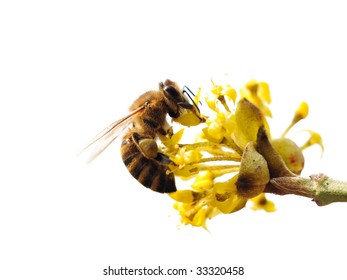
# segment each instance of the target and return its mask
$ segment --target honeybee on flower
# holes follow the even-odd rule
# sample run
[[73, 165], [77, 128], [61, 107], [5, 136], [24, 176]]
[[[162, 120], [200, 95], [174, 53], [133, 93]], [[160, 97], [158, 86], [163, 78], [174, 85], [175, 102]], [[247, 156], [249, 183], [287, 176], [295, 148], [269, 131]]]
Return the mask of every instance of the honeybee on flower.
[[[182, 223], [188, 225], [206, 227], [206, 221], [221, 213], [226, 214], [238, 211], [245, 207], [248, 201], [253, 202], [253, 210], [262, 209], [269, 212], [276, 210], [274, 204], [266, 198], [265, 192], [284, 194], [283, 190], [276, 189], [270, 182], [271, 178], [286, 176], [295, 176], [301, 173], [304, 166], [303, 150], [315, 144], [319, 144], [323, 148], [321, 136], [317, 133], [309, 131], [311, 136], [301, 148], [291, 140], [285, 137], [288, 131], [298, 122], [306, 117], [308, 113], [308, 103], [302, 103], [295, 113], [292, 122], [279, 139], [272, 139], [267, 118], [272, 116], [269, 106], [271, 99], [268, 83], [251, 80], [238, 92], [230, 85], [222, 86], [213, 82], [210, 92], [205, 96], [204, 101], [209, 109], [205, 123], [200, 125], [201, 129], [190, 143], [180, 143], [185, 129], [182, 129], [174, 134], [170, 138], [163, 142], [162, 151], [169, 156], [173, 164], [169, 165], [171, 172], [177, 177], [184, 179], [193, 179], [189, 189], [179, 190], [168, 195], [176, 201], [175, 208], [180, 214]], [[201, 93], [200, 91], [196, 96], [194, 101], [198, 103]]]

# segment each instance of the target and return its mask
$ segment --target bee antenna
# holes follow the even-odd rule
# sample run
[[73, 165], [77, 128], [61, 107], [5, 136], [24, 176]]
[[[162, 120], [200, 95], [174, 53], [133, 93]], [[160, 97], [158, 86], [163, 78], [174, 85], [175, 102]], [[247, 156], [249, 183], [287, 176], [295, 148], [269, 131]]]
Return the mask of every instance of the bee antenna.
[[188, 94], [189, 94], [189, 93], [195, 97], [195, 95], [189, 88], [189, 86], [188, 88], [185, 84], [184, 86], [184, 90], [182, 90]]
[[[187, 93], [186, 94], [190, 100], [191, 100], [193, 104], [200, 113], [200, 111], [198, 107], [197, 104], [196, 104], [191, 96], [191, 94], [194, 98], [195, 96], [195, 94], [186, 86], [184, 86], [183, 89], [183, 93]], [[199, 104], [202, 105], [202, 104], [199, 100]]]

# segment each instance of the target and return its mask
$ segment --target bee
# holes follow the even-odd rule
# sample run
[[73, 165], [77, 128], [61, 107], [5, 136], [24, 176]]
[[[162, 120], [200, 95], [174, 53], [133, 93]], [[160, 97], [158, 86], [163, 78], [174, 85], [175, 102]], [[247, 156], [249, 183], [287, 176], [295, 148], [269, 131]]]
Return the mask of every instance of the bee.
[[[172, 134], [172, 130], [166, 119], [167, 115], [174, 121], [189, 126], [196, 125], [205, 121], [191, 95], [195, 96], [186, 85], [182, 91], [175, 82], [168, 80], [159, 83], [159, 89], [146, 92], [137, 98], [130, 107], [130, 113], [123, 118], [114, 122], [98, 134], [95, 138], [85, 149], [96, 143], [100, 144], [91, 157], [89, 161], [93, 160], [101, 153], [121, 134], [124, 129], [128, 127], [128, 131], [124, 134], [121, 146], [121, 155], [124, 163], [130, 174], [144, 186], [154, 191], [161, 193], [168, 193], [176, 191], [175, 179], [173, 173], [169, 172], [168, 164], [172, 163], [169, 157], [159, 151], [156, 139]], [[189, 114], [189, 123], [187, 123], [187, 117]]]

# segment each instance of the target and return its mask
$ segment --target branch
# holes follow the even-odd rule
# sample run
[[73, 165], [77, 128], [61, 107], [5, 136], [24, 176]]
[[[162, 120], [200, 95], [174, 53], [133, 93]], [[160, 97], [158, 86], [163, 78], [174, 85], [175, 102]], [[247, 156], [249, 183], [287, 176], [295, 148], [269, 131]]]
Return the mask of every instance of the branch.
[[303, 196], [311, 198], [320, 206], [326, 205], [335, 202], [347, 202], [347, 182], [335, 180], [323, 174], [312, 175], [308, 178], [301, 177], [291, 172], [286, 165], [278, 152], [274, 148], [271, 143], [264, 128], [260, 127], [258, 131], [257, 140], [258, 151], [263, 155], [267, 162], [270, 173], [270, 180], [265, 189], [265, 192], [270, 193], [278, 194], [280, 195], [291, 194]]
[[279, 177], [271, 179], [270, 182], [276, 189], [281, 190], [285, 194], [294, 194], [311, 198], [316, 202], [318, 206], [322, 206], [327, 205], [334, 202], [347, 202], [347, 182], [338, 181], [331, 178], [323, 174], [316, 174], [318, 175], [313, 175], [308, 178], [298, 177]]

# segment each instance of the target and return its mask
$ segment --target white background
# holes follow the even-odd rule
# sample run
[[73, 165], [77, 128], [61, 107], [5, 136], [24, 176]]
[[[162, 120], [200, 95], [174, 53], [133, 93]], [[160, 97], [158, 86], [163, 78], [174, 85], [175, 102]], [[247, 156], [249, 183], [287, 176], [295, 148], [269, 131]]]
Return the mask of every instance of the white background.
[[[194, 92], [200, 85], [208, 85], [211, 78], [218, 82], [228, 82], [238, 88], [251, 78], [268, 81], [273, 99], [273, 136], [280, 135], [291, 119], [296, 106], [304, 99], [310, 104], [310, 117], [297, 127], [296, 131], [309, 128], [320, 132], [324, 138], [325, 152], [322, 158], [318, 146], [307, 151], [305, 176], [322, 171], [335, 178], [346, 180], [346, 104], [347, 26], [346, 9], [342, 1], [147, 1], [3, 1], [0, 5], [0, 121], [1, 125], [0, 166], [0, 279], [123, 279], [115, 276], [102, 276], [105, 267], [152, 268], [186, 268], [193, 271], [198, 266], [245, 266], [246, 274], [238, 279], [281, 279], [312, 278], [346, 279], [346, 204], [337, 204], [319, 208], [307, 198], [272, 197], [279, 211], [270, 214], [246, 209], [232, 215], [219, 216], [208, 223], [209, 232], [198, 228], [178, 227], [178, 218], [168, 197], [148, 191], [137, 183], [129, 174], [120, 159], [118, 141], [89, 167], [75, 157], [78, 151], [100, 130], [114, 120], [124, 116], [130, 103], [143, 91], [157, 88], [158, 81], [169, 78], [190, 86]], [[159, 279], [205, 279], [192, 273], [187, 277], [163, 277]]]

